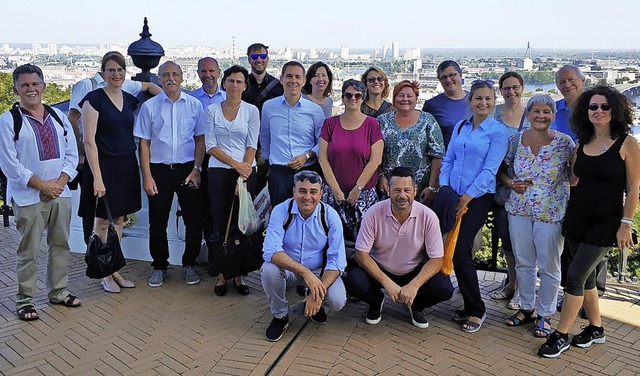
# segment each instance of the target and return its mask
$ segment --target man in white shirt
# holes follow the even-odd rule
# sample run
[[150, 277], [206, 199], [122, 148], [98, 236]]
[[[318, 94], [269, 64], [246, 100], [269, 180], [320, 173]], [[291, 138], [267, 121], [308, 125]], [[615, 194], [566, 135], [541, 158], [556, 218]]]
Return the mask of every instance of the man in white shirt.
[[197, 190], [200, 184], [204, 149], [205, 118], [201, 103], [195, 98], [181, 91], [182, 71], [179, 65], [171, 61], [167, 61], [159, 67], [159, 74], [163, 92], [143, 104], [138, 115], [134, 129], [134, 135], [140, 139], [139, 153], [143, 179], [143, 187], [149, 198], [149, 243], [153, 270], [148, 280], [149, 287], [158, 287], [162, 285], [167, 273], [169, 251], [166, 231], [174, 193], [176, 193], [182, 210], [186, 231], [185, 251], [182, 259], [184, 279], [191, 285], [199, 283], [200, 279], [195, 268], [197, 258], [201, 245], [200, 207], [201, 201]]
[[[79, 155], [79, 163], [78, 167], [81, 171], [84, 160], [84, 148], [82, 142], [82, 127], [81, 108], [79, 104], [89, 92], [106, 86], [103, 76], [104, 67], [101, 67], [101, 71], [95, 73], [93, 77], [84, 79], [79, 81], [73, 85], [69, 106], [68, 118], [72, 126], [76, 138]], [[153, 83], [134, 81], [126, 79], [122, 86], [122, 90], [136, 97], [141, 91], [145, 91], [154, 96], [161, 92], [160, 87]], [[86, 243], [93, 232], [94, 224], [94, 216], [82, 218], [84, 238]], [[116, 51], [109, 51], [105, 55], [101, 61], [106, 61], [108, 56], [113, 55], [122, 55]]]
[[[71, 212], [71, 194], [66, 182], [75, 176], [78, 157], [76, 141], [71, 125], [62, 112], [43, 105], [41, 101], [46, 88], [41, 69], [33, 64], [26, 64], [17, 68], [13, 73], [14, 92], [20, 99], [18, 107], [4, 113], [0, 119], [0, 165], [7, 178], [7, 202], [11, 202], [15, 213], [16, 226], [22, 237], [17, 250], [17, 268], [18, 289], [16, 299], [17, 314], [20, 319], [29, 321], [40, 318], [34, 306], [37, 278], [37, 258], [45, 228], [47, 232], [48, 252], [47, 283], [49, 289], [48, 298], [51, 303], [72, 307], [78, 307], [82, 301], [67, 290], [68, 278], [69, 236]], [[14, 113], [19, 121], [14, 123]]]

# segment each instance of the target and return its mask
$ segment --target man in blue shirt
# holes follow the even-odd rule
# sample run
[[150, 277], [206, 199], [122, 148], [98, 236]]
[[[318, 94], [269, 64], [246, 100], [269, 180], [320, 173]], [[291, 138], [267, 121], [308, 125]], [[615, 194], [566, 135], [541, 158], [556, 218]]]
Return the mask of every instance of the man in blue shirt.
[[427, 112], [434, 116], [440, 126], [442, 133], [445, 147], [448, 147], [453, 130], [458, 121], [470, 117], [471, 113], [467, 99], [468, 93], [462, 89], [463, 80], [462, 75], [462, 71], [458, 63], [452, 60], [446, 60], [439, 64], [437, 71], [437, 76], [444, 90], [444, 92], [426, 101], [423, 106], [422, 111]]
[[[201, 102], [205, 115], [208, 106], [215, 103], [220, 103], [226, 99], [226, 92], [221, 89], [218, 83], [221, 72], [219, 65], [216, 59], [212, 57], [204, 57], [198, 61], [198, 74], [203, 86], [189, 93]], [[214, 276], [218, 276], [218, 271], [213, 261], [213, 248], [209, 245], [213, 227], [210, 207], [208, 183], [208, 170], [210, 155], [205, 153], [202, 164], [203, 168], [201, 174], [201, 183], [198, 192], [201, 196], [202, 202], [200, 209], [202, 232], [208, 248], [208, 260], [209, 264], [208, 271], [209, 275]]]
[[140, 139], [139, 153], [143, 180], [143, 188], [149, 199], [149, 244], [153, 270], [148, 281], [149, 287], [160, 287], [167, 274], [169, 250], [166, 230], [174, 194], [177, 194], [182, 211], [186, 229], [185, 249], [182, 260], [184, 280], [191, 285], [199, 283], [200, 279], [196, 270], [196, 259], [201, 248], [200, 199], [197, 189], [200, 185], [204, 147], [204, 134], [205, 130], [204, 115], [201, 103], [193, 97], [181, 91], [182, 71], [178, 64], [168, 60], [159, 67], [158, 73], [162, 84], [163, 92], [142, 105], [134, 127], [134, 135]]
[[291, 197], [293, 176], [298, 170], [311, 170], [321, 172], [317, 159], [321, 129], [325, 116], [320, 106], [308, 100], [301, 97], [301, 90], [305, 83], [305, 69], [299, 62], [290, 61], [283, 66], [280, 80], [284, 87], [284, 95], [270, 100], [264, 103], [261, 118], [260, 143], [262, 147], [262, 156], [265, 160], [269, 160], [270, 170], [268, 181], [270, 198], [273, 206], [278, 204]]
[[557, 88], [563, 96], [563, 99], [556, 101], [556, 105], [557, 111], [555, 120], [551, 125], [551, 129], [557, 130], [571, 136], [574, 141], [577, 141], [577, 137], [570, 126], [570, 121], [573, 105], [584, 90], [585, 78], [581, 71], [576, 66], [570, 65], [565, 65], [556, 72], [555, 80]]
[[269, 222], [263, 248], [264, 263], [261, 270], [261, 278], [273, 318], [265, 333], [268, 341], [279, 341], [289, 324], [288, 307], [285, 293], [287, 285], [305, 283], [311, 293], [305, 298], [304, 314], [318, 324], [326, 324], [327, 316], [323, 306], [323, 301], [329, 311], [339, 310], [346, 304], [346, 290], [340, 277], [346, 266], [346, 260], [342, 224], [337, 212], [329, 206], [320, 203], [322, 192], [322, 180], [318, 173], [311, 171], [300, 171], [294, 175], [293, 199], [289, 199], [273, 208]]

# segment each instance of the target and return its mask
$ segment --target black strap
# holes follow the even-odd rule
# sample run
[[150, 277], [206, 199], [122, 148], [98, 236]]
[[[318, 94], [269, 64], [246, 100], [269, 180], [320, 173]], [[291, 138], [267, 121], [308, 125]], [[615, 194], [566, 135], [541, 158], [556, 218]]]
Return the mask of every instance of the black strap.
[[383, 100], [382, 104], [374, 114], [373, 117], [376, 118], [385, 112], [386, 110], [390, 105], [390, 103], [386, 101]]
[[259, 106], [265, 100], [268, 93], [279, 83], [279, 79], [275, 78], [259, 93], [257, 100], [258, 99], [256, 106]]
[[519, 127], [518, 128], [518, 132], [519, 132], [523, 129], [523, 125], [526, 117], [526, 109], [523, 113], [522, 117], [520, 121]]
[[457, 133], [457, 135], [460, 135], [462, 127], [465, 122], [465, 119], [461, 120], [458, 124]]
[[[110, 223], [113, 224], [114, 224], [114, 222], [107, 199], [106, 194], [105, 195], [101, 197], [101, 198], [104, 202], [105, 208], [107, 213], [107, 217]], [[94, 217], [96, 216], [97, 212], [97, 208], [98, 200], [100, 197], [96, 197], [96, 203], [94, 213]]]
[[[14, 125], [14, 141], [19, 140], [19, 134], [21, 130], [23, 121], [22, 120], [22, 115], [19, 110], [19, 102], [15, 102], [9, 112], [12, 114]], [[56, 122], [62, 127], [64, 136], [67, 136], [67, 131], [61, 119], [53, 108], [43, 103], [43, 105], [48, 114], [53, 117]]]

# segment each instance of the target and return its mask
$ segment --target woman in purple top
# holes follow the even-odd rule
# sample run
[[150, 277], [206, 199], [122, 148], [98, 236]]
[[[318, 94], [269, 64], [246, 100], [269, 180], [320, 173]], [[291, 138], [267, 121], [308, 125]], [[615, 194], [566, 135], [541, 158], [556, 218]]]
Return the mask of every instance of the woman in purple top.
[[375, 188], [378, 180], [376, 172], [382, 160], [383, 142], [377, 120], [361, 113], [360, 109], [363, 99], [365, 88], [362, 82], [350, 78], [342, 85], [342, 98], [345, 108], [344, 114], [326, 119], [321, 130], [320, 150], [319, 161], [328, 186], [324, 189], [323, 200], [331, 205], [337, 210], [346, 229], [345, 237], [354, 241], [358, 232], [363, 213], [378, 200]]

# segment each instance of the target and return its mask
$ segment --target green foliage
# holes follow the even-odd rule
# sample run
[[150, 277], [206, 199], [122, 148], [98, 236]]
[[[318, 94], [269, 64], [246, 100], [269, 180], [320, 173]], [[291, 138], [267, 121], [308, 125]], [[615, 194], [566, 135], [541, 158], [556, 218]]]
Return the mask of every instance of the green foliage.
[[0, 72], [0, 114], [10, 109], [13, 104], [17, 101], [17, 97], [13, 93], [13, 83], [12, 74], [4, 72]]
[[71, 95], [71, 85], [64, 88], [60, 85], [55, 83], [50, 83], [46, 85], [46, 89], [43, 97], [43, 101], [47, 104], [51, 105], [69, 100]]

